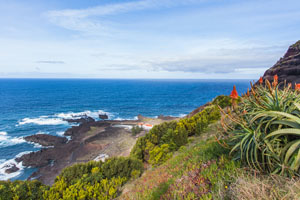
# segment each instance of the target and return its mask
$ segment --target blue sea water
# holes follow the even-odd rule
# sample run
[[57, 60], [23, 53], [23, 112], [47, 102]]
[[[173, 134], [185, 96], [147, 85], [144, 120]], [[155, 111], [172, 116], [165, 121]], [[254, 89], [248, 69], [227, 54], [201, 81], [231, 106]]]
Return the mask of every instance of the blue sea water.
[[[39, 145], [26, 142], [23, 138], [25, 136], [42, 133], [61, 136], [70, 125], [62, 120], [65, 118], [73, 118], [82, 114], [86, 114], [97, 119], [98, 113], [107, 113], [111, 119], [135, 119], [138, 114], [151, 117], [157, 116], [161, 114], [175, 116], [182, 116], [190, 112], [201, 105], [211, 100], [218, 95], [224, 94], [229, 95], [235, 84], [239, 93], [246, 91], [249, 86], [249, 80], [133, 80], [73, 79], [0, 79], [0, 180], [15, 179], [25, 179], [36, 169], [28, 168], [24, 168], [21, 163], [16, 163], [14, 159], [23, 154], [33, 151], [37, 151], [41, 148]], [[17, 165], [21, 170], [11, 174], [6, 174], [4, 169], [13, 164]]]

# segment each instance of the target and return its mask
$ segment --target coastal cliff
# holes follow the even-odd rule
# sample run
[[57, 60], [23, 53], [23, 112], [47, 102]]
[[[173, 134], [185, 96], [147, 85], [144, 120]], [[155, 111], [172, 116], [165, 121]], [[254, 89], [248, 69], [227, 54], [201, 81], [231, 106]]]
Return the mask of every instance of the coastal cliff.
[[263, 77], [264, 81], [266, 79], [270, 81], [274, 80], [273, 79], [273, 76], [276, 75], [278, 76], [278, 81], [281, 82], [287, 81], [287, 83], [292, 83], [293, 88], [295, 84], [296, 83], [300, 83], [300, 39], [299, 41], [289, 47], [287, 51], [283, 57], [279, 59], [279, 61], [273, 66], [264, 73]]

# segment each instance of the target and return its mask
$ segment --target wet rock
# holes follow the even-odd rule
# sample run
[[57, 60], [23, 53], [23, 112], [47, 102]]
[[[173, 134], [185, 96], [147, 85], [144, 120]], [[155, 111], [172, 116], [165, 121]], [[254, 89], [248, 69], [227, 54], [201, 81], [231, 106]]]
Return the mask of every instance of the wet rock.
[[99, 114], [99, 118], [103, 120], [104, 120], [108, 119], [108, 115], [106, 114]]
[[43, 146], [55, 146], [59, 145], [64, 144], [67, 142], [67, 138], [44, 134], [36, 134], [38, 135], [33, 135], [25, 137], [24, 139], [29, 142], [32, 142], [37, 143]]
[[84, 116], [86, 117], [82, 117], [78, 119], [64, 119], [64, 121], [66, 121], [70, 123], [82, 123], [95, 122], [95, 121], [92, 117]]
[[15, 164], [10, 165], [12, 166], [4, 166], [6, 167], [10, 167], [4, 171], [6, 172], [4, 173], [10, 174], [15, 172], [19, 170], [18, 166], [17, 168]]

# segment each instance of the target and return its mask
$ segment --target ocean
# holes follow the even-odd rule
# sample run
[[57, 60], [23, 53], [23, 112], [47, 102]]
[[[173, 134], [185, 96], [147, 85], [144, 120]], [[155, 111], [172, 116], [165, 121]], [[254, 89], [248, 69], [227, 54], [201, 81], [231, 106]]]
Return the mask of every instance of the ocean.
[[[235, 84], [239, 93], [246, 91], [250, 84], [250, 80], [119, 80], [97, 79], [0, 79], [0, 180], [13, 179], [24, 180], [37, 169], [23, 167], [21, 163], [16, 163], [14, 159], [24, 154], [42, 149], [40, 145], [26, 142], [22, 137], [40, 133], [62, 136], [65, 130], [72, 126], [62, 119], [75, 118], [84, 114], [97, 119], [100, 113], [107, 113], [110, 119], [136, 119], [138, 114], [150, 117], [155, 117], [161, 114], [173, 116], [183, 116], [217, 96], [223, 94], [229, 95]], [[20, 170], [14, 173], [10, 174], [5, 173], [5, 169], [14, 163]]]

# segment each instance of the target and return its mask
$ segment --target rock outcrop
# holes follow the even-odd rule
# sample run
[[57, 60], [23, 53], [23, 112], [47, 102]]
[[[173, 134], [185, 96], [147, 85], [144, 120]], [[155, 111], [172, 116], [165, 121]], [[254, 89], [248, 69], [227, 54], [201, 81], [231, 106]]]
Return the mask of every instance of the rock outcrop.
[[293, 88], [295, 84], [296, 83], [300, 83], [300, 39], [299, 41], [289, 47], [288, 51], [286, 53], [283, 58], [279, 58], [281, 59], [272, 67], [265, 72], [263, 78], [264, 80], [267, 79], [270, 81], [273, 81], [273, 76], [277, 74], [278, 76], [278, 82], [283, 82], [286, 80], [287, 83], [292, 83]]
[[109, 118], [107, 114], [99, 114], [99, 118], [103, 120], [107, 120]]
[[24, 138], [26, 141], [31, 142], [37, 143], [43, 146], [54, 146], [66, 143], [67, 142], [67, 138], [44, 134], [38, 134], [34, 135], [28, 136]]
[[18, 171], [20, 169], [14, 164], [10, 165], [12, 166], [6, 166], [4, 167], [8, 167], [5, 171], [5, 173], [10, 174]]
[[70, 123], [82, 123], [95, 122], [95, 121], [92, 117], [84, 116], [86, 117], [82, 117], [78, 119], [64, 119], [64, 121], [66, 121]]

